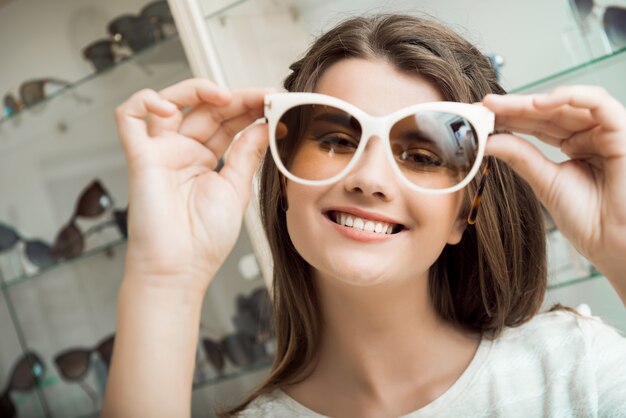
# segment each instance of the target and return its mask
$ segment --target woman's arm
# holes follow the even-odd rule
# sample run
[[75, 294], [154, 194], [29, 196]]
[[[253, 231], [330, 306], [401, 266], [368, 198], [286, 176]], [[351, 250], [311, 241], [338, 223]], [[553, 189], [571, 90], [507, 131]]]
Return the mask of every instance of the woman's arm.
[[[158, 92], [146, 90], [137, 93], [118, 108], [116, 114], [119, 135], [126, 157], [129, 177], [128, 244], [124, 276], [119, 294], [116, 336], [103, 410], [104, 418], [181, 418], [190, 416], [192, 383], [202, 301], [213, 277], [235, 245], [251, 193], [253, 175], [268, 144], [267, 124], [252, 124], [263, 115], [263, 96], [274, 89], [249, 89], [230, 92], [216, 86], [205, 78], [184, 81]], [[227, 160], [219, 172], [214, 171], [218, 162], [232, 142], [234, 135], [245, 130], [232, 146]]]
[[534, 135], [546, 143], [560, 148], [571, 159], [560, 163], [551, 161], [529, 142], [514, 135], [502, 134], [492, 135], [487, 144], [486, 153], [503, 159], [529, 183], [565, 237], [608, 278], [626, 307], [626, 108], [600, 86], [561, 86], [547, 94], [531, 95], [487, 95], [482, 103], [496, 113], [496, 128]]

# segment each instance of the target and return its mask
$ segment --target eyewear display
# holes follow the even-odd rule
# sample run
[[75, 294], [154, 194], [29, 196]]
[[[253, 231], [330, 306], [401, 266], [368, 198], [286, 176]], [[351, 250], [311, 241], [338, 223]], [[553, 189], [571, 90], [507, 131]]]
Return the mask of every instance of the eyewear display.
[[584, 32], [586, 32], [589, 24], [589, 19], [594, 16], [597, 20], [601, 14], [603, 29], [607, 37], [613, 48], [618, 49], [626, 47], [626, 7], [615, 6], [603, 6], [598, 4], [592, 0], [569, 0], [570, 7], [577, 22]]
[[0, 222], [0, 253], [5, 252], [11, 249], [20, 242], [25, 243], [25, 248], [24, 253], [29, 261], [36, 266], [41, 268], [50, 266], [55, 263], [55, 259], [52, 256], [51, 247], [44, 241], [37, 239], [28, 240], [21, 236], [12, 228], [8, 225]]
[[260, 361], [268, 359], [264, 344], [255, 340], [255, 338], [244, 332], [236, 332], [226, 336], [220, 340], [208, 338], [202, 338], [202, 346], [210, 363], [220, 376], [223, 375], [223, 371], [227, 358], [235, 367], [248, 367]]
[[67, 224], [60, 230], [55, 239], [52, 249], [52, 256], [55, 260], [68, 259], [75, 257], [84, 250], [86, 237], [110, 225], [115, 225], [123, 236], [127, 238], [127, 209], [114, 211], [114, 219], [94, 226], [84, 233], [82, 233], [75, 221], [79, 217], [86, 217], [90, 218], [97, 217], [101, 215], [113, 207], [113, 199], [98, 179], [94, 180], [81, 192], [73, 214]]
[[372, 116], [353, 105], [334, 97], [316, 93], [274, 93], [265, 96], [265, 114], [269, 126], [271, 154], [280, 172], [288, 178], [299, 183], [315, 186], [329, 185], [341, 179], [358, 164], [372, 135], [377, 135], [385, 144], [385, 154], [391, 167], [404, 184], [415, 191], [438, 194], [454, 192], [466, 186], [477, 173], [482, 162], [487, 136], [494, 131], [495, 114], [482, 105], [452, 102], [434, 102], [412, 105], [385, 116]]
[[6, 94], [4, 98], [4, 116], [11, 116], [15, 114], [25, 107], [30, 106], [42, 101], [46, 98], [45, 91], [46, 85], [51, 84], [59, 85], [64, 87], [69, 85], [69, 83], [62, 80], [51, 78], [45, 78], [41, 79], [31, 80], [22, 83], [19, 89], [19, 95], [21, 101], [17, 99], [10, 93]]
[[45, 365], [39, 356], [34, 352], [29, 351], [24, 353], [22, 357], [15, 364], [12, 371], [6, 388], [0, 395], [0, 417], [7, 418], [14, 418], [17, 413], [15, 406], [11, 400], [10, 393], [14, 391], [26, 392], [35, 388], [44, 378], [46, 371]]
[[166, 37], [176, 32], [173, 18], [167, 1], [161, 0], [149, 4], [143, 7], [138, 15], [125, 14], [116, 18], [106, 26], [111, 38], [95, 41], [83, 49], [83, 57], [92, 63], [98, 72], [114, 65], [117, 57], [125, 57], [115, 48], [120, 47], [128, 47], [133, 52], [138, 52]]

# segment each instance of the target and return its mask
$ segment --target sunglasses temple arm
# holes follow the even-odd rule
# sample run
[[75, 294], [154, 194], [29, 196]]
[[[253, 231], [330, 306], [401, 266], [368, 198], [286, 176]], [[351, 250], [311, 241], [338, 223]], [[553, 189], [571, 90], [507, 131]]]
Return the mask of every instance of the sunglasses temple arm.
[[83, 381], [80, 381], [79, 384], [81, 387], [87, 394], [90, 397], [96, 408], [99, 408], [99, 398], [97, 393]]
[[486, 182], [490, 169], [490, 160], [486, 159], [485, 165], [483, 169], [481, 179], [475, 196], [474, 197], [470, 211], [467, 221], [468, 224], [471, 225], [475, 224], [476, 219], [480, 202], [484, 189]]

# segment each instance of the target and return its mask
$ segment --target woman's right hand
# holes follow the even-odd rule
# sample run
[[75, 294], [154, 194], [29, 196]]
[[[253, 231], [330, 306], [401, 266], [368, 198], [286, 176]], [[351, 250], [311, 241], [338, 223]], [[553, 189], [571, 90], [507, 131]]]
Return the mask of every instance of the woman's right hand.
[[232, 249], [240, 232], [242, 220], [251, 195], [252, 178], [268, 143], [267, 123], [261, 123], [247, 128], [231, 148], [226, 163], [219, 172], [214, 171], [219, 161], [237, 133], [263, 116], [263, 98], [275, 89], [249, 89], [230, 92], [206, 79], [189, 79], [157, 92], [147, 89], [135, 94], [115, 110], [119, 135], [127, 160], [129, 180], [129, 244], [126, 262], [126, 274], [129, 280], [140, 280], [152, 285], [187, 289], [204, 293], [213, 277]]

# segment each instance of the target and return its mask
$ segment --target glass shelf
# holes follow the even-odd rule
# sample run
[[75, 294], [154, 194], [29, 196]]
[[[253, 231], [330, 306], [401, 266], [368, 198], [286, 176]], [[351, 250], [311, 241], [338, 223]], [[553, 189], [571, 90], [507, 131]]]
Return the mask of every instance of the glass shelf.
[[594, 271], [589, 274], [590, 275], [570, 279], [566, 280], [556, 283], [548, 285], [548, 290], [552, 290], [562, 288], [589, 281], [604, 277], [600, 272]]
[[585, 62], [555, 73], [548, 76], [515, 88], [510, 90], [510, 93], [522, 93], [528, 90], [533, 89], [541, 85], [553, 82], [559, 79], [574, 75], [581, 72], [592, 70], [601, 63], [609, 62], [615, 60], [622, 60], [626, 59], [626, 47], [617, 51]]
[[[171, 44], [180, 40], [179, 36], [176, 34], [159, 41], [140, 51], [136, 52], [129, 56], [121, 59], [113, 65], [105, 70], [93, 72], [82, 78], [57, 89], [50, 94], [46, 95], [44, 99], [34, 104], [28, 106], [24, 106], [21, 110], [12, 115], [6, 116], [0, 113], [0, 125], [18, 117], [19, 115], [54, 99], [71, 93], [73, 94], [77, 88], [93, 80], [100, 78], [101, 76], [129, 63], [136, 62], [142, 57], [144, 57], [159, 48]], [[204, 19], [210, 19], [215, 16], [218, 16], [239, 5], [250, 0], [234, 0], [208, 14]]]
[[77, 261], [81, 260], [104, 253], [108, 255], [116, 248], [126, 244], [127, 240], [125, 239], [119, 239], [105, 244], [83, 252], [76, 257], [67, 260], [63, 260], [44, 268], [39, 269], [34, 273], [20, 275], [14, 278], [6, 279], [0, 284], [2, 288], [7, 288], [24, 282], [30, 279], [38, 277], [46, 273], [59, 267], [69, 265]]

